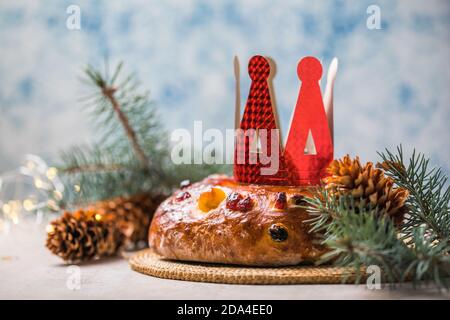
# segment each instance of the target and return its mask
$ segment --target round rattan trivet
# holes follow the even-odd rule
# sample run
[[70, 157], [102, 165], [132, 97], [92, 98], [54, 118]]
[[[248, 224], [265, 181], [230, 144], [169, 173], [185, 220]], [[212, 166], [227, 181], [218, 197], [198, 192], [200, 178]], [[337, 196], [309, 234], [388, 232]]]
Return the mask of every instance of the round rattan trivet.
[[338, 284], [343, 282], [344, 276], [347, 283], [353, 282], [355, 278], [355, 274], [352, 270], [347, 268], [306, 266], [298, 266], [271, 268], [263, 267], [246, 267], [225, 265], [175, 261], [171, 260], [167, 260], [155, 253], [150, 249], [145, 249], [135, 254], [129, 259], [129, 263], [132, 269], [141, 273], [161, 278], [190, 281], [219, 283], [236, 284]]

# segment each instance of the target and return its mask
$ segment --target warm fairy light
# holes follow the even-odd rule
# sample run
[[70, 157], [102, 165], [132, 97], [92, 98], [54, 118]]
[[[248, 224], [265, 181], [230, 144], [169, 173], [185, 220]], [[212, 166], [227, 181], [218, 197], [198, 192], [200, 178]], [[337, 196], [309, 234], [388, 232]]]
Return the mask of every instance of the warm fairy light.
[[[26, 217], [28, 212], [33, 212], [37, 209], [36, 216], [36, 222], [40, 223], [47, 211], [60, 211], [60, 202], [64, 197], [64, 186], [59, 178], [57, 168], [49, 166], [40, 158], [34, 155], [26, 155], [25, 161], [20, 167], [12, 171], [0, 174], [0, 186], [5, 178], [8, 180], [8, 187], [15, 199], [11, 199], [9, 194], [3, 195], [3, 199], [0, 200], [0, 217], [3, 221], [3, 225], [0, 229], [9, 229], [10, 225], [20, 223]], [[45, 191], [44, 200], [41, 196], [42, 190]], [[26, 176], [26, 179], [21, 178]]]
[[56, 190], [52, 192], [54, 193], [53, 194], [56, 200], [62, 200], [63, 196], [61, 192]]
[[2, 208], [2, 209], [5, 214], [9, 214], [11, 211], [11, 206], [7, 203], [3, 205]]
[[50, 224], [46, 226], [46, 232], [48, 233], [52, 233], [56, 230], [55, 229], [53, 225]]
[[51, 199], [50, 198], [47, 202], [47, 206], [52, 210], [56, 211], [59, 210], [59, 207], [55, 201]]
[[34, 181], [34, 183], [35, 187], [39, 189], [43, 187], [44, 184], [42, 180], [38, 178], [37, 177]]
[[95, 214], [95, 220], [100, 221], [102, 218], [103, 217], [99, 214]]
[[55, 167], [51, 167], [46, 171], [46, 175], [49, 180], [54, 180], [54, 179], [57, 175], [57, 169]]
[[79, 185], [74, 185], [74, 189], [76, 192], [80, 192], [81, 189]]
[[29, 199], [25, 199], [22, 204], [24, 209], [27, 211], [31, 211], [33, 210], [35, 206], [33, 200]]
[[18, 224], [19, 222], [19, 216], [17, 211], [14, 211], [10, 213], [9, 218], [11, 219], [14, 224]]
[[2, 208], [6, 218], [10, 219], [14, 224], [18, 224], [19, 222], [19, 214], [22, 207], [22, 205], [21, 201], [17, 200], [12, 200], [5, 204], [4, 204]]

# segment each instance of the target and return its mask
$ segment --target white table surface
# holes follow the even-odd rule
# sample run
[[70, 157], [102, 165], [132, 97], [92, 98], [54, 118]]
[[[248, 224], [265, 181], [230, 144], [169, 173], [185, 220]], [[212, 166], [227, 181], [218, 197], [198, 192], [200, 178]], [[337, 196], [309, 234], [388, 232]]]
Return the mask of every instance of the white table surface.
[[8, 234], [0, 232], [0, 299], [406, 299], [450, 299], [450, 294], [441, 294], [432, 288], [416, 290], [407, 285], [395, 289], [389, 288], [384, 288], [380, 290], [370, 290], [364, 285], [229, 285], [191, 282], [161, 279], [152, 277], [135, 272], [130, 269], [126, 260], [120, 257], [88, 263], [80, 266], [80, 289], [70, 290], [67, 285], [68, 279], [71, 275], [68, 271], [68, 265], [63, 263], [58, 257], [52, 255], [45, 247], [45, 234], [44, 227], [30, 224], [26, 224], [12, 227]]

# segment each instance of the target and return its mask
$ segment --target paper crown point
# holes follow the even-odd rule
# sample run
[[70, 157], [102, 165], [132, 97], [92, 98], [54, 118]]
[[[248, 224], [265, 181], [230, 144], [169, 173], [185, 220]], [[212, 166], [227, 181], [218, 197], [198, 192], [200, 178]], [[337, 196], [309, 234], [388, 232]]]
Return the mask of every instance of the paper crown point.
[[[252, 82], [243, 116], [240, 122], [240, 130], [236, 136], [234, 175], [236, 180], [245, 183], [286, 185], [307, 185], [318, 184], [326, 174], [326, 169], [333, 158], [333, 141], [319, 85], [319, 81], [322, 76], [322, 66], [319, 60], [313, 57], [305, 57], [298, 63], [297, 73], [302, 83], [293, 115], [285, 149], [273, 142], [279, 140], [279, 132], [274, 134], [273, 129], [278, 130], [276, 119], [276, 113], [273, 107], [269, 85], [269, 77], [271, 70], [269, 60], [257, 54], [249, 60], [248, 72]], [[277, 155], [278, 169], [273, 174], [267, 175], [267, 156], [272, 157]], [[310, 135], [313, 141], [312, 150], [308, 144]], [[265, 150], [267, 154], [260, 154], [261, 150]], [[261, 143], [261, 148], [255, 146]], [[266, 131], [265, 136], [260, 132]]]
[[305, 57], [298, 63], [297, 72], [299, 79], [303, 82], [310, 82], [315, 81], [315, 82], [319, 81], [322, 76], [322, 66], [319, 60], [313, 57]]
[[250, 78], [254, 81], [256, 81], [267, 80], [270, 74], [270, 65], [267, 59], [262, 56], [258, 55], [256, 55], [251, 58], [248, 65], [248, 71]]

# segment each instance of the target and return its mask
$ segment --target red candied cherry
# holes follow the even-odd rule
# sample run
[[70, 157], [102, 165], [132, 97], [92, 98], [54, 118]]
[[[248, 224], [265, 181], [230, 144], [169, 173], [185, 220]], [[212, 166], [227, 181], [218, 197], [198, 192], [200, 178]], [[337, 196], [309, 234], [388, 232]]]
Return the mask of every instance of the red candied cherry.
[[190, 193], [186, 191], [187, 192], [182, 192], [177, 195], [175, 199], [176, 199], [177, 202], [180, 202], [191, 197], [191, 194]]
[[280, 192], [276, 195], [274, 207], [277, 209], [282, 210], [286, 208], [287, 206], [287, 197], [285, 192]]
[[227, 198], [226, 205], [227, 209], [229, 209], [235, 211], [246, 212], [250, 210], [253, 206], [253, 202], [249, 195], [244, 198], [240, 193], [236, 192], [232, 192]]
[[246, 212], [252, 209], [253, 205], [253, 202], [249, 195], [246, 197], [238, 202], [237, 206], [237, 210], [241, 212]]
[[229, 194], [226, 201], [226, 208], [236, 211], [238, 210], [238, 204], [243, 198], [243, 196], [237, 192], [232, 192], [234, 193]]

